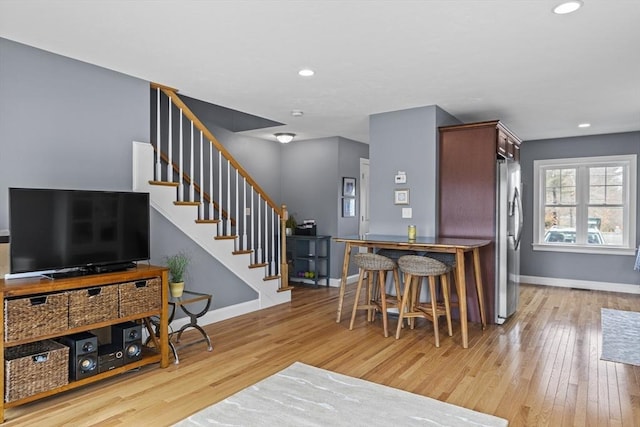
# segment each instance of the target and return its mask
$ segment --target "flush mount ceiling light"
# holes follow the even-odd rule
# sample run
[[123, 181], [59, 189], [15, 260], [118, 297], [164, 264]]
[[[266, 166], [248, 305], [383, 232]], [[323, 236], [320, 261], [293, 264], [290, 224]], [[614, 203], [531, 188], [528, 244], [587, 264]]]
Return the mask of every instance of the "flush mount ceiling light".
[[291, 142], [295, 136], [295, 134], [293, 133], [276, 133], [274, 135], [279, 142], [284, 144], [287, 143]]
[[301, 76], [304, 77], [310, 77], [314, 75], [315, 73], [313, 70], [309, 69], [302, 69], [297, 73]]
[[589, 123], [582, 123], [577, 126], [580, 128], [587, 128], [591, 126], [591, 124]]
[[574, 0], [570, 1], [566, 1], [556, 6], [553, 10], [554, 13], [559, 14], [568, 14], [574, 12], [580, 8], [584, 3], [580, 0]]
[[304, 115], [303, 111], [299, 110], [292, 110], [291, 113], [291, 115], [295, 117], [300, 117]]

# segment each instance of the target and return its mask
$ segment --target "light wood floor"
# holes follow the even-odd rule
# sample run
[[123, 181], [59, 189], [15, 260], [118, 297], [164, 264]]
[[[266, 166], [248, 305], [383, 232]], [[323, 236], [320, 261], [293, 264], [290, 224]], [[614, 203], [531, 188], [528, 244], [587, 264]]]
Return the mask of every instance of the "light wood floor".
[[[454, 323], [454, 337], [448, 337], [442, 324], [440, 349], [434, 347], [431, 326], [423, 321], [416, 330], [404, 330], [400, 340], [383, 337], [380, 320], [367, 325], [364, 313], [358, 316], [354, 330], [348, 331], [348, 318], [336, 324], [337, 289], [295, 289], [292, 302], [207, 326], [216, 347], [212, 353], [206, 352], [203, 342], [180, 350], [181, 364], [158, 370], [157, 365], [31, 404], [6, 410], [7, 426], [74, 426], [93, 425], [116, 426], [164, 426], [169, 425], [278, 371], [296, 361], [405, 390], [508, 419], [511, 426], [640, 426], [640, 367], [601, 361], [600, 307], [640, 311], [640, 295], [632, 295], [523, 285], [521, 289], [521, 301], [518, 313], [503, 326], [493, 325], [483, 332], [477, 324], [470, 325], [470, 350], [461, 349], [458, 323]], [[353, 291], [352, 286], [346, 303], [351, 307]]]

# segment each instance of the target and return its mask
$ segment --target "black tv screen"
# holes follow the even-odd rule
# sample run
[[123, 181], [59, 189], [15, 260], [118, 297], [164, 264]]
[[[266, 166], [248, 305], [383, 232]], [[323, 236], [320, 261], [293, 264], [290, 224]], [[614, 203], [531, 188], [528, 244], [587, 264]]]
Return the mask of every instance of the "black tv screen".
[[9, 188], [10, 251], [10, 273], [19, 273], [84, 268], [93, 268], [150, 259], [149, 193], [50, 189]]

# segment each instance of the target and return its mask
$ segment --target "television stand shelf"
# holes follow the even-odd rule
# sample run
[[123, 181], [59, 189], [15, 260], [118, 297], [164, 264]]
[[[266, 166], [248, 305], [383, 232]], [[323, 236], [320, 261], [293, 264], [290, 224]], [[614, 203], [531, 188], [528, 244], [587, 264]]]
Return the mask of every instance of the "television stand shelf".
[[[169, 365], [168, 324], [168, 273], [166, 267], [139, 265], [135, 268], [123, 271], [56, 279], [37, 278], [0, 280], [0, 292], [4, 306], [0, 313], [0, 330], [2, 334], [0, 357], [4, 365], [0, 372], [0, 384], [4, 392], [3, 403], [0, 407], [0, 423], [5, 421], [5, 409], [18, 406], [102, 380], [136, 368], [156, 363], [163, 369]], [[12, 384], [8, 373], [11, 369], [7, 353], [24, 346], [39, 344], [48, 340], [125, 323], [130, 322], [145, 328], [153, 338], [153, 347], [142, 346], [142, 355], [104, 372], [97, 372], [76, 380], [71, 379], [71, 372], [65, 370], [64, 375], [69, 375], [69, 381], [8, 400]], [[24, 300], [29, 310], [29, 301], [33, 306], [55, 295], [68, 296], [69, 316], [57, 315], [57, 319], [68, 319], [69, 324], [47, 330], [36, 329], [36, 317], [25, 316], [21, 306], [16, 305]], [[103, 290], [106, 295], [116, 291], [115, 298], [107, 300], [119, 308], [101, 318], [95, 318], [91, 299], [93, 289]], [[88, 321], [73, 325], [71, 312], [80, 310]], [[72, 295], [88, 296], [85, 305], [71, 304]], [[151, 316], [157, 317], [160, 327], [158, 337], [151, 329]], [[8, 320], [13, 318], [23, 319], [17, 325]], [[37, 357], [48, 358], [41, 354], [32, 357], [35, 364]], [[65, 360], [70, 370], [73, 365]], [[50, 327], [45, 324], [37, 328]]]

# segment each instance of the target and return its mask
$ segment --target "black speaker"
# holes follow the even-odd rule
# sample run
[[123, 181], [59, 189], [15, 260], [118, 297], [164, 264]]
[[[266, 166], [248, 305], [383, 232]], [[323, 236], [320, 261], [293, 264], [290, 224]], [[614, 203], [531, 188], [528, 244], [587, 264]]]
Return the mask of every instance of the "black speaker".
[[121, 348], [123, 355], [123, 363], [126, 364], [142, 359], [142, 325], [134, 322], [126, 322], [120, 324], [112, 325], [111, 330], [111, 335], [112, 345]]
[[98, 342], [97, 338], [94, 334], [87, 332], [83, 332], [61, 337], [59, 341], [70, 348], [69, 355], [69, 376], [70, 380], [79, 380], [94, 375], [98, 373]]

